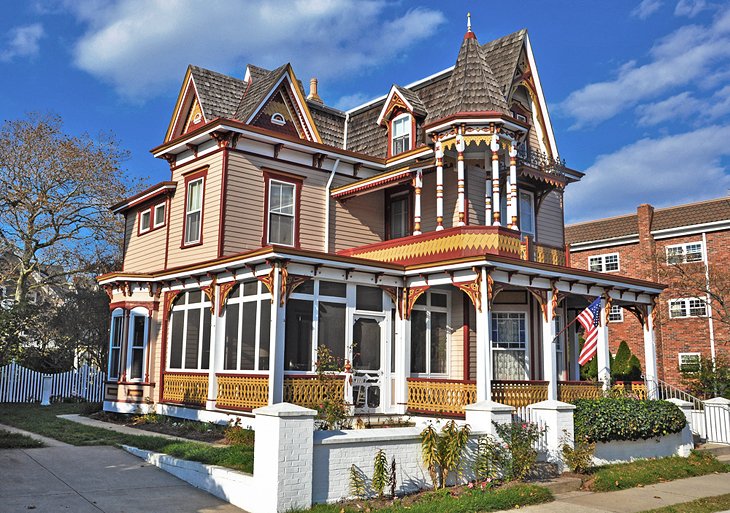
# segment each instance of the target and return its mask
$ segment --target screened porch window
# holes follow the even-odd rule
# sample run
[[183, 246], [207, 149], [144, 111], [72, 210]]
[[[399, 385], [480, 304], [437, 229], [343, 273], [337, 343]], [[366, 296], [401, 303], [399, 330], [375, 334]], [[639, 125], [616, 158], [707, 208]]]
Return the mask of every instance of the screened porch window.
[[448, 331], [448, 292], [428, 291], [418, 298], [411, 315], [411, 373], [427, 375], [443, 375], [447, 374], [449, 336]]
[[246, 370], [253, 371], [269, 369], [270, 330], [271, 308], [270, 295], [262, 283], [257, 280], [242, 283], [236, 286], [228, 298], [225, 309], [225, 334], [223, 368], [228, 371]]
[[168, 370], [185, 370], [192, 371], [209, 369], [211, 329], [211, 304], [201, 289], [183, 292], [177, 299], [172, 309], [170, 332], [170, 345], [168, 361]]
[[492, 330], [493, 364], [494, 380], [523, 380], [527, 378], [526, 356], [527, 342], [527, 327], [526, 314], [522, 312], [493, 312], [492, 317]]

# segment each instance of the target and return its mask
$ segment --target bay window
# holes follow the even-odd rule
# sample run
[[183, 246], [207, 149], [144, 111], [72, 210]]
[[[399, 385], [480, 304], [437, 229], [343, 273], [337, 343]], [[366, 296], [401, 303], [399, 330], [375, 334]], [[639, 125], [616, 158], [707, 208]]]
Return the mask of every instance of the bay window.
[[110, 347], [108, 371], [108, 376], [110, 380], [116, 380], [120, 378], [121, 356], [121, 352], [124, 330], [124, 310], [120, 308], [116, 308], [112, 313], [110, 329]]
[[148, 341], [149, 323], [149, 313], [147, 309], [142, 307], [136, 307], [130, 311], [129, 322], [127, 366], [128, 371], [127, 378], [131, 381], [146, 381], [145, 371], [146, 353]]

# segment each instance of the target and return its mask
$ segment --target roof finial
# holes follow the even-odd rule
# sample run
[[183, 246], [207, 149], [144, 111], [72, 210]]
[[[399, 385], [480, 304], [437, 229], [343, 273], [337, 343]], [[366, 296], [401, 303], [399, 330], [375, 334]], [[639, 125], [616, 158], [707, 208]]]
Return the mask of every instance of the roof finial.
[[468, 32], [472, 32], [471, 25], [471, 15], [469, 11], [467, 14], [467, 30]]

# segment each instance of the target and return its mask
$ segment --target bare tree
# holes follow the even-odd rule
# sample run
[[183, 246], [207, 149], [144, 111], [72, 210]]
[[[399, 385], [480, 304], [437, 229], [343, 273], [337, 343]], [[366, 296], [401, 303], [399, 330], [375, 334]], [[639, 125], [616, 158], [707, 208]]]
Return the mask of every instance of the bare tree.
[[0, 250], [16, 257], [8, 260], [12, 265], [0, 270], [0, 279], [14, 281], [16, 302], [24, 302], [29, 289], [44, 286], [78, 273], [94, 272], [98, 263], [119, 260], [122, 226], [107, 208], [141, 185], [138, 180], [132, 179], [119, 167], [129, 154], [121, 149], [113, 136], [103, 134], [94, 139], [88, 135], [72, 136], [62, 132], [62, 121], [59, 116], [47, 114], [30, 114], [24, 119], [6, 121], [0, 130]]

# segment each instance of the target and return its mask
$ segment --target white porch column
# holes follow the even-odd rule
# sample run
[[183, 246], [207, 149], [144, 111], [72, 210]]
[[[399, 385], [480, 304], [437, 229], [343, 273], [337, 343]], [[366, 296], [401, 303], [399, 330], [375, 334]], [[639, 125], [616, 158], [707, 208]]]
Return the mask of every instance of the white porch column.
[[443, 174], [443, 150], [440, 142], [435, 142], [436, 168], [436, 224], [437, 222], [436, 231], [443, 230], [443, 200], [444, 190], [443, 183], [444, 185]]
[[422, 181], [423, 177], [423, 171], [419, 169], [416, 172], [414, 179], [414, 187], [415, 191], [414, 202], [414, 228], [413, 235], [421, 235], [421, 195], [423, 183]]
[[649, 399], [657, 399], [657, 367], [654, 322], [654, 313], [652, 305], [647, 305], [646, 318], [643, 327], [645, 366], [645, 382], [647, 389], [647, 394]]
[[408, 396], [408, 388], [407, 379], [410, 375], [410, 320], [404, 318], [402, 312], [396, 319], [395, 347], [395, 367], [396, 373], [395, 388], [395, 396], [398, 414], [405, 414], [407, 406]]
[[600, 324], [597, 328], [597, 351], [598, 381], [603, 383], [604, 390], [610, 389], [610, 353], [608, 339], [608, 327], [605, 309], [606, 303], [605, 299], [601, 299], [601, 307], [600, 312], [601, 320]]
[[499, 171], [499, 159], [498, 155], [499, 145], [499, 140], [496, 134], [492, 136], [490, 147], [492, 154], [492, 196], [493, 226], [501, 226], [501, 222], [500, 211], [501, 207], [500, 196]]
[[476, 310], [476, 333], [477, 355], [476, 384], [477, 402], [488, 401], [492, 401], [492, 362], [491, 339], [491, 317], [488, 293], [487, 269], [481, 268], [480, 273], [481, 311]]
[[485, 152], [485, 159], [484, 163], [485, 175], [485, 218], [484, 225], [489, 226], [492, 221], [492, 197], [491, 199], [492, 189], [491, 179], [490, 172], [490, 165], [489, 152]]
[[543, 379], [548, 381], [547, 400], [552, 400], [556, 401], [558, 396], [557, 379], [557, 360], [555, 338], [556, 333], [555, 326], [553, 306], [553, 291], [547, 291], [547, 298], [542, 319], [543, 366]]
[[510, 161], [508, 196], [508, 221], [510, 229], [519, 230], [518, 215], [517, 175], [516, 164], [517, 149], [514, 140], [511, 145], [509, 153]]
[[459, 133], [456, 137], [457, 161], [457, 197], [458, 219], [457, 226], [464, 226], [466, 222], [465, 183], [464, 155], [465, 145], [464, 139], [461, 133], [461, 127]]
[[285, 305], [281, 305], [281, 264], [277, 263], [275, 268], [273, 286], [271, 309], [271, 315], [269, 373], [268, 402], [270, 405], [283, 402], [284, 358], [285, 334]]

